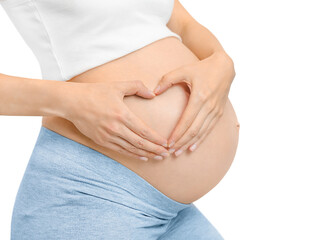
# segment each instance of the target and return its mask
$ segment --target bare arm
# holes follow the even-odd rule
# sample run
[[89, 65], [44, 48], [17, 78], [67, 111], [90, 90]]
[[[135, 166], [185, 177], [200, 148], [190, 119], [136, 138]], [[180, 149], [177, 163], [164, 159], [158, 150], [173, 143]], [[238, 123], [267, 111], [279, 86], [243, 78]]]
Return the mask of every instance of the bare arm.
[[123, 102], [124, 95], [137, 95], [144, 98], [153, 98], [155, 95], [140, 81], [117, 81], [109, 83], [86, 83], [66, 82], [51, 80], [40, 80], [9, 76], [0, 73], [0, 115], [25, 116], [56, 116], [64, 118], [72, 122], [83, 134], [91, 139], [97, 144], [129, 156], [143, 160], [150, 158], [158, 159], [157, 156], [164, 157], [170, 153], [165, 148], [167, 141], [161, 136], [151, 129], [133, 114]]
[[174, 8], [170, 19], [167, 25], [170, 29], [180, 35], [184, 44], [201, 60], [206, 58], [214, 54], [227, 54], [218, 40], [209, 30], [194, 19], [181, 4], [179, 0], [175, 0]]
[[68, 85], [73, 83], [48, 80], [31, 79], [11, 76], [0, 74], [0, 115], [25, 116], [54, 116], [65, 117], [66, 110], [65, 109], [67, 98], [69, 94]]
[[187, 106], [182, 115], [178, 123], [168, 140], [168, 146], [176, 150], [174, 155], [178, 156], [187, 149], [193, 151], [205, 138], [223, 114], [231, 85], [235, 76], [235, 71], [233, 61], [225, 51], [215, 36], [206, 28], [195, 20], [186, 10], [181, 4], [179, 0], [175, 0], [174, 8], [170, 19], [166, 26], [181, 36], [183, 44], [189, 48], [200, 60], [199, 62], [178, 68], [164, 75], [154, 90], [155, 94], [159, 95], [172, 85], [182, 82], [187, 84], [191, 92]]

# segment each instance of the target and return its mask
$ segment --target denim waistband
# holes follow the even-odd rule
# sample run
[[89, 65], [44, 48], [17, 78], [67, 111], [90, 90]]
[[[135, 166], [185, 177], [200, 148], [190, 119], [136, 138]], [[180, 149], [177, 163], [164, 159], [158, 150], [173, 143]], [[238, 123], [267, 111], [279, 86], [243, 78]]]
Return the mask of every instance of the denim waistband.
[[49, 161], [54, 161], [50, 159], [53, 154], [61, 157], [54, 157], [55, 161], [65, 161], [66, 167], [74, 168], [77, 175], [80, 166], [84, 169], [89, 169], [91, 172], [96, 174], [91, 176], [103, 180], [105, 186], [102, 191], [108, 191], [110, 200], [138, 209], [140, 208], [145, 209], [157, 216], [164, 217], [173, 217], [181, 210], [193, 204], [186, 204], [176, 201], [165, 195], [143, 178], [125, 166], [111, 158], [93, 149], [75, 141], [57, 133], [45, 127], [41, 126], [40, 130], [33, 153], [42, 152], [43, 156], [49, 156]]

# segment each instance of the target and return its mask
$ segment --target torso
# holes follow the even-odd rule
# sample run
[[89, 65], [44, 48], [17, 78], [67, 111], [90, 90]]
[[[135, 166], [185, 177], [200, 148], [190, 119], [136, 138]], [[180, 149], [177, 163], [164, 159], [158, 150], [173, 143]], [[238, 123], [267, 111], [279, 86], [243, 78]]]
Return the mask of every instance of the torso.
[[[202, 143], [194, 152], [187, 151], [177, 157], [173, 155], [162, 160], [150, 160], [146, 162], [129, 158], [111, 150], [98, 145], [84, 135], [68, 120], [57, 117], [43, 117], [42, 125], [62, 135], [89, 147], [121, 163], [142, 177], [164, 194], [178, 202], [189, 203], [198, 199], [215, 187], [227, 172], [234, 158], [238, 144], [239, 130], [238, 120], [230, 101], [228, 99], [223, 115]], [[69, 80], [75, 82], [101, 82], [139, 80], [143, 81], [146, 86], [153, 89], [164, 74], [180, 66], [198, 61], [197, 57], [180, 41], [174, 37], [167, 37], [129, 54], [83, 73]], [[150, 100], [141, 98], [137, 96], [127, 96], [124, 100], [125, 104], [141, 119], [148, 125], [164, 137], [168, 138], [187, 104], [189, 94], [186, 86], [182, 84], [173, 86], [162, 94]]]

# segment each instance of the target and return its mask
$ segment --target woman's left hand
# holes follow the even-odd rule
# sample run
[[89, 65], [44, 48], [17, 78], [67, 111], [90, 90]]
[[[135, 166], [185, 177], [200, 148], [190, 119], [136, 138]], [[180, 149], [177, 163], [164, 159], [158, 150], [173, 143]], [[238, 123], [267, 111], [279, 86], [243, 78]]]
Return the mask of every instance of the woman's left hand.
[[157, 95], [162, 93], [174, 84], [185, 82], [189, 88], [190, 94], [188, 103], [177, 125], [168, 140], [168, 145], [172, 153], [175, 151], [175, 155], [178, 156], [189, 147], [189, 151], [194, 151], [203, 140], [223, 114], [225, 105], [227, 100], [231, 84], [235, 76], [234, 64], [231, 58], [225, 53], [214, 54], [198, 62], [180, 67], [164, 75], [153, 92]]

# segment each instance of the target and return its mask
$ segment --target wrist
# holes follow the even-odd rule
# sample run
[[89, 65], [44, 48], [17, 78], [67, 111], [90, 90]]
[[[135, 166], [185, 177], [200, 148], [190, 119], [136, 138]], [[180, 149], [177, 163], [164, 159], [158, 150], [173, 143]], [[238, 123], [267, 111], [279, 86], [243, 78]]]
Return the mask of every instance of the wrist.
[[234, 63], [231, 57], [224, 51], [217, 51], [219, 52], [215, 52], [210, 56], [216, 67], [217, 66], [219, 67], [216, 69], [221, 69], [221, 68], [225, 71], [227, 71], [232, 83], [233, 79], [234, 78], [236, 73], [235, 72]]
[[220, 50], [221, 51], [217, 51], [213, 52], [213, 53], [210, 57], [215, 60], [215, 61], [220, 63], [222, 61], [226, 64], [230, 65], [230, 67], [233, 67], [234, 65], [234, 63], [231, 57], [224, 51]]
[[53, 101], [57, 103], [55, 109], [54, 107], [55, 115], [70, 120], [79, 101], [80, 101], [78, 96], [80, 91], [80, 87], [82, 84], [74, 82], [61, 82], [61, 84], [58, 84], [57, 89], [54, 91], [57, 92], [55, 101]]
[[55, 81], [51, 81], [48, 83], [52, 85], [52, 86], [48, 88], [49, 92], [43, 94], [47, 96], [43, 106], [42, 112], [44, 112], [43, 116], [44, 115], [49, 116], [54, 116], [61, 117], [67, 119], [71, 110], [72, 105], [74, 104], [73, 102], [75, 90], [74, 89], [77, 83], [67, 82]]

